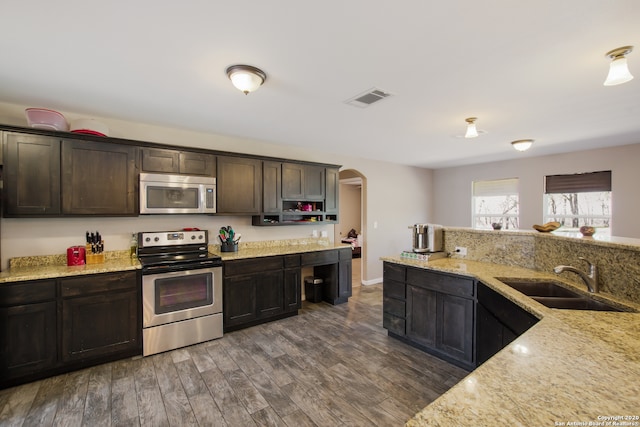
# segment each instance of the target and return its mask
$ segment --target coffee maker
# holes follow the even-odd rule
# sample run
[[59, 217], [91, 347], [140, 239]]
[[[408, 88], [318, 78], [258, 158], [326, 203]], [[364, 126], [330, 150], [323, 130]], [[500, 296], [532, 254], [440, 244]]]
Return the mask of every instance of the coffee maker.
[[443, 231], [441, 225], [431, 224], [416, 224], [408, 227], [413, 230], [413, 236], [412, 240], [413, 244], [412, 251], [415, 253], [426, 253], [441, 252], [443, 249]]

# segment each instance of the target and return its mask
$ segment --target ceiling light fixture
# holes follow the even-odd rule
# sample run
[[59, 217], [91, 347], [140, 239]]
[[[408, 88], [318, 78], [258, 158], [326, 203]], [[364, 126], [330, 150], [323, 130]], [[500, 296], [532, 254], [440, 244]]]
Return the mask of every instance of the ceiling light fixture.
[[630, 73], [625, 55], [629, 54], [633, 50], [633, 46], [624, 46], [607, 52], [605, 56], [610, 58], [611, 60], [609, 72], [604, 83], [605, 86], [611, 86], [625, 83], [633, 79], [633, 75]]
[[471, 117], [464, 120], [468, 123], [466, 132], [464, 137], [467, 138], [474, 138], [478, 136], [478, 132], [476, 128], [475, 121], [478, 119], [475, 117]]
[[245, 95], [258, 89], [266, 80], [266, 74], [261, 70], [255, 67], [247, 65], [234, 65], [227, 68], [226, 72], [232, 83], [236, 88], [242, 91]]
[[529, 149], [532, 145], [534, 141], [533, 139], [523, 139], [519, 140], [513, 141], [511, 143], [514, 149], [518, 151], [525, 151]]

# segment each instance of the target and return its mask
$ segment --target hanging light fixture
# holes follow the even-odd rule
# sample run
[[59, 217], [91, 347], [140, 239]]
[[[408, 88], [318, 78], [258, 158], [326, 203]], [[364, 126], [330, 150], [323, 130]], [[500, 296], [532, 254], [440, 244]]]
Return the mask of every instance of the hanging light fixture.
[[478, 119], [475, 117], [471, 117], [464, 120], [468, 123], [467, 128], [464, 138], [474, 138], [478, 136], [478, 133], [476, 128], [475, 121]]
[[611, 60], [609, 72], [604, 83], [605, 86], [611, 86], [621, 84], [629, 81], [633, 79], [633, 75], [630, 73], [625, 55], [629, 54], [633, 50], [633, 46], [624, 46], [607, 52], [605, 56], [610, 58]]
[[519, 140], [513, 141], [511, 143], [514, 149], [518, 151], [525, 151], [529, 149], [532, 145], [534, 141], [533, 139], [523, 139]]
[[227, 68], [226, 72], [232, 83], [235, 87], [245, 93], [245, 95], [258, 89], [266, 80], [266, 74], [261, 70], [255, 67], [247, 65], [234, 65]]

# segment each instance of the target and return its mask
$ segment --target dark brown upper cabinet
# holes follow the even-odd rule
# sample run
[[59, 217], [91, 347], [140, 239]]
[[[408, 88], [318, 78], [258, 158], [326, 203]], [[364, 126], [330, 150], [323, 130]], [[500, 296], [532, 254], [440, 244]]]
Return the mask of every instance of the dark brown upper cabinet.
[[324, 208], [326, 212], [337, 213], [339, 209], [339, 170], [336, 168], [326, 168], [325, 174], [326, 176], [326, 187], [325, 206]]
[[196, 152], [182, 151], [168, 149], [148, 148], [142, 148], [142, 163], [141, 167], [144, 172], [170, 173], [190, 175], [198, 175], [215, 177], [216, 173], [216, 159], [215, 155]]
[[222, 214], [256, 214], [260, 212], [262, 208], [262, 160], [249, 158], [225, 156], [217, 156], [217, 213]]
[[54, 137], [5, 132], [4, 137], [4, 216], [57, 215], [61, 214], [60, 184], [60, 155], [61, 143], [60, 139]]
[[62, 204], [63, 214], [72, 215], [137, 215], [138, 208], [137, 155], [137, 148], [134, 146], [78, 140], [64, 140], [62, 144]]
[[4, 182], [5, 190], [4, 212], [6, 216], [122, 215], [137, 215], [138, 208], [137, 157], [137, 148], [134, 146], [78, 140], [64, 140], [48, 136], [13, 133], [5, 133], [4, 149], [6, 154]]
[[263, 161], [263, 212], [268, 213], [277, 213], [282, 211], [282, 164], [278, 162]]
[[325, 168], [321, 166], [299, 164], [287, 163], [282, 163], [282, 199], [289, 200], [322, 201], [325, 196]]

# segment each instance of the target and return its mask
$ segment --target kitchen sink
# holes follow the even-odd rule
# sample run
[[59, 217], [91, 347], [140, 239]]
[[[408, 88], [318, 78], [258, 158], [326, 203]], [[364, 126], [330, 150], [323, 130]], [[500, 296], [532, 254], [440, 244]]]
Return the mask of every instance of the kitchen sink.
[[598, 301], [573, 291], [556, 282], [551, 280], [545, 281], [541, 281], [513, 278], [497, 278], [503, 283], [528, 296], [549, 308], [583, 310], [610, 311], [624, 311], [605, 302]]
[[574, 298], [581, 298], [581, 295], [553, 281], [537, 281], [506, 278], [497, 278], [503, 283], [528, 296], [535, 297], [551, 297]]

